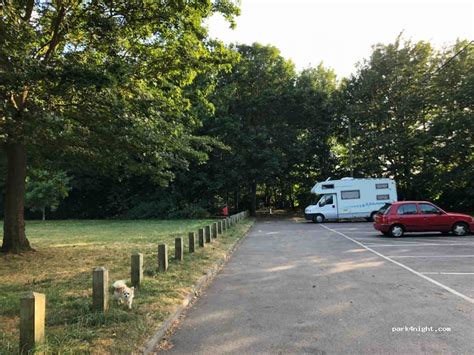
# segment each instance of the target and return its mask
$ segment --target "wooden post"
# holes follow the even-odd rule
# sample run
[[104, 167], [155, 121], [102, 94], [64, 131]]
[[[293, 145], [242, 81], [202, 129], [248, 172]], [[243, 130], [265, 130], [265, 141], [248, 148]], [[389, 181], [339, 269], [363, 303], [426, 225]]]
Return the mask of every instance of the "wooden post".
[[222, 223], [222, 227], [224, 233], [227, 229], [227, 218], [226, 218], [221, 221]]
[[161, 272], [166, 272], [168, 268], [168, 248], [166, 244], [159, 244], [158, 247], [158, 271]]
[[213, 222], [212, 225], [212, 238], [217, 238], [217, 222]]
[[206, 243], [210, 243], [211, 241], [211, 226], [209, 225], [207, 226], [205, 226], [205, 241]]
[[217, 232], [218, 234], [222, 234], [223, 233], [222, 220], [219, 220], [217, 223]]
[[141, 283], [143, 279], [143, 254], [141, 253], [136, 253], [131, 255], [131, 280], [132, 286], [136, 287], [134, 288], [139, 288]]
[[199, 239], [199, 247], [204, 247], [205, 245], [205, 232], [204, 228], [200, 228], [198, 231]]
[[195, 251], [195, 232], [189, 232], [188, 234], [189, 252], [190, 253], [194, 253]]
[[93, 309], [97, 311], [104, 312], [108, 309], [109, 291], [109, 277], [108, 270], [104, 267], [98, 267], [93, 269]]
[[184, 258], [184, 244], [182, 236], [177, 238], [175, 238], [175, 260], [182, 261]]
[[20, 303], [20, 354], [28, 354], [35, 350], [33, 349], [45, 342], [45, 314], [46, 298], [44, 294], [34, 292], [30, 292], [22, 296]]

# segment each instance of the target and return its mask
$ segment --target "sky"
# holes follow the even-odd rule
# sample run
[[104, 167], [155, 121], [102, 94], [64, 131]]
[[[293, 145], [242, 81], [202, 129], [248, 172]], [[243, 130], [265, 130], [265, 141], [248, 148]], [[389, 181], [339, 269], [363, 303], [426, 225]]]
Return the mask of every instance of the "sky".
[[474, 40], [474, 0], [431, 1], [421, 0], [380, 0], [376, 1], [344, 0], [241, 0], [241, 14], [237, 19], [237, 26], [233, 31], [221, 16], [215, 16], [208, 21], [210, 35], [228, 43], [251, 44], [255, 42], [274, 45], [281, 51], [282, 56], [293, 61], [298, 70], [311, 66], [317, 66], [321, 61], [327, 67], [333, 68], [339, 78], [355, 73], [355, 64], [365, 58], [370, 58], [372, 45], [379, 43], [392, 43], [402, 31], [405, 38], [415, 41], [422, 40], [431, 42], [437, 48], [448, 47], [454, 44], [457, 38]]

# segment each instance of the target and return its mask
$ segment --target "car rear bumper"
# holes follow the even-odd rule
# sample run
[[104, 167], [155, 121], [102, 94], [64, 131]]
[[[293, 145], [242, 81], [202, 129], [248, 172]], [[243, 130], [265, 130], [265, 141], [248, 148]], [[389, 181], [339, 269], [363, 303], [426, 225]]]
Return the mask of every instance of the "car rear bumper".
[[388, 232], [390, 228], [390, 225], [387, 224], [375, 223], [373, 225], [376, 230], [383, 232]]

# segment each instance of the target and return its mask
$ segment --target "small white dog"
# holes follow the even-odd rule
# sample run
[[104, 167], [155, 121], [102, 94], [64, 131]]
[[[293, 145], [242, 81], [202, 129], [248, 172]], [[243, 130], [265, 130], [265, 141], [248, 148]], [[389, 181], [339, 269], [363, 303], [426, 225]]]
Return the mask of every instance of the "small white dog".
[[130, 310], [132, 307], [132, 303], [134, 296], [134, 287], [128, 288], [124, 280], [118, 280], [113, 283], [113, 284], [114, 291], [113, 298], [118, 301], [119, 304], [125, 304]]

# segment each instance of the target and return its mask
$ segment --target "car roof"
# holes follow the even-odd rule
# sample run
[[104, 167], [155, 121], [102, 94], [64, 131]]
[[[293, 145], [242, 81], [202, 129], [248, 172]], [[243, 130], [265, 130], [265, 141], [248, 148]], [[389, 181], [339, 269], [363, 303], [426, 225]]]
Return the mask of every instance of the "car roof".
[[394, 205], [408, 204], [419, 203], [423, 203], [434, 204], [428, 201], [397, 201], [392, 203]]

